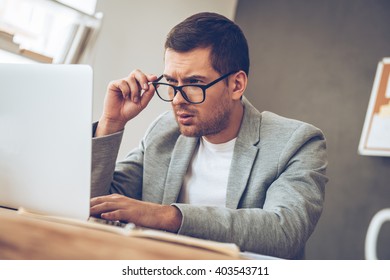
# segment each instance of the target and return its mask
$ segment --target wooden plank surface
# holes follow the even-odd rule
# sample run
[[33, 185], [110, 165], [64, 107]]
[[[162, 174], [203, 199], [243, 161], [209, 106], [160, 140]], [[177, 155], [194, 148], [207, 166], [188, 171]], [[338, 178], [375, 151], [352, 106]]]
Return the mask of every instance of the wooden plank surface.
[[14, 259], [19, 260], [42, 259], [40, 260], [53, 259], [61, 260], [68, 259], [76, 260], [87, 259], [123, 259], [134, 260], [157, 259], [161, 260], [166, 259], [231, 259], [230, 257], [210, 251], [201, 249], [143, 238], [122, 236], [114, 233], [107, 232], [65, 224], [40, 220], [19, 215], [14, 211], [0, 209], [0, 259]]

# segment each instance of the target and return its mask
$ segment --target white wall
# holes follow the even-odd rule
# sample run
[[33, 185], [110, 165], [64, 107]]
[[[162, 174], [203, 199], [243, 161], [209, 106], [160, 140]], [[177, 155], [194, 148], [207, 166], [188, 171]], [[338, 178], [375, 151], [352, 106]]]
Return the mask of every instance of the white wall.
[[[163, 72], [163, 58], [165, 38], [170, 29], [185, 18], [195, 13], [204, 11], [217, 12], [226, 16], [230, 19], [234, 18], [237, 0], [198, 0], [194, 1], [186, 0], [143, 1], [139, 0], [98, 0], [96, 10], [104, 13], [103, 26], [96, 45], [94, 60], [92, 64], [94, 71], [94, 120], [98, 120], [102, 110], [105, 91], [109, 81], [127, 76], [134, 69], [140, 69], [147, 73], [152, 73], [158, 75]], [[155, 96], [149, 105], [138, 117], [127, 124], [118, 159], [122, 158], [133, 148], [137, 146], [149, 124], [162, 112], [170, 109], [170, 105], [160, 100]]]

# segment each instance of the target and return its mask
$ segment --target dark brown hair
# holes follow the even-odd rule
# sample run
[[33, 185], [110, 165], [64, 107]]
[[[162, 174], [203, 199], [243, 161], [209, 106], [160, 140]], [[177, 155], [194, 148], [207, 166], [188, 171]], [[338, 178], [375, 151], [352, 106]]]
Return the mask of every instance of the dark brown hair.
[[205, 12], [193, 15], [178, 24], [168, 33], [165, 45], [165, 49], [171, 49], [178, 52], [186, 52], [198, 48], [204, 48], [211, 47], [211, 52], [210, 57], [213, 68], [222, 75], [232, 71], [243, 70], [248, 76], [249, 72], [249, 54], [247, 41], [241, 29], [234, 22], [223, 16], [216, 13]]

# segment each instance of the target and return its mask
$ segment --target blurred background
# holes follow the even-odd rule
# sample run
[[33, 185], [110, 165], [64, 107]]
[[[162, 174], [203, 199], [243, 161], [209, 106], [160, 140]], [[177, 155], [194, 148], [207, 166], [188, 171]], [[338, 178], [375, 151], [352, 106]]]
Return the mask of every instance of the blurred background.
[[[163, 47], [166, 35], [173, 26], [192, 14], [203, 11], [218, 12], [235, 21], [245, 33], [249, 44], [251, 60], [247, 98], [261, 111], [268, 110], [284, 116], [309, 122], [322, 129], [327, 139], [329, 164], [328, 173], [330, 180], [326, 188], [326, 200], [323, 214], [315, 231], [309, 240], [306, 251], [306, 259], [364, 259], [364, 242], [368, 226], [374, 214], [384, 208], [390, 207], [390, 158], [382, 156], [361, 156], [357, 151], [378, 63], [385, 57], [390, 57], [390, 1], [386, 0], [215, 0], [170, 0], [160, 1], [110, 0], [57, 1], [51, 0], [0, 0], [0, 62], [31, 63], [79, 63], [91, 65], [94, 71], [94, 120], [98, 119], [102, 110], [106, 86], [112, 80], [127, 76], [134, 69], [140, 69], [147, 73], [160, 74], [163, 70]], [[160, 114], [171, 107], [155, 97], [148, 108], [136, 119], [127, 125], [119, 156], [124, 157], [128, 151], [137, 146], [149, 124]], [[378, 259], [390, 259], [390, 223], [384, 225], [378, 239]]]

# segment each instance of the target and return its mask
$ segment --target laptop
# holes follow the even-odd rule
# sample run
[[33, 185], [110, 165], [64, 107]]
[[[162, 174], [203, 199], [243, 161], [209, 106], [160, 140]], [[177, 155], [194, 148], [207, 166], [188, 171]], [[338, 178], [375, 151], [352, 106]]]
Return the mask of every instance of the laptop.
[[91, 67], [84, 65], [20, 64], [0, 64], [0, 206], [15, 209], [23, 208], [29, 212], [87, 221], [89, 216], [91, 169], [91, 152], [92, 94], [93, 75]]

